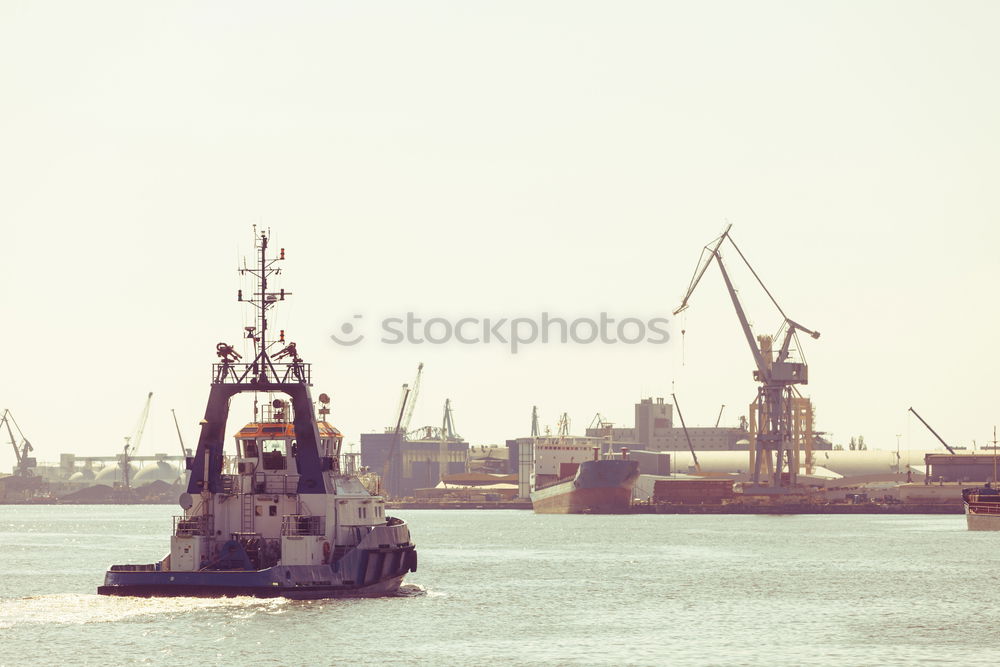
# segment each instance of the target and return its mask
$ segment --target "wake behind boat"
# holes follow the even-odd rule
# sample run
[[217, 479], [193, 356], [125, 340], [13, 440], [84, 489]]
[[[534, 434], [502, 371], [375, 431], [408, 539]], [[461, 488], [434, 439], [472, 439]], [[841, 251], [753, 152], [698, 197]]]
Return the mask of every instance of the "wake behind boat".
[[[185, 514], [175, 517], [169, 555], [152, 564], [112, 565], [98, 594], [137, 596], [232, 596], [285, 597], [299, 599], [353, 596], [379, 596], [396, 593], [407, 572], [416, 571], [417, 555], [406, 522], [385, 515], [385, 500], [369, 492], [341, 454], [342, 434], [326, 420], [329, 398], [320, 394], [322, 422], [316, 419], [311, 392], [311, 367], [301, 359], [294, 343], [284, 344], [284, 330], [276, 341], [269, 338], [267, 311], [290, 293], [268, 290], [268, 281], [285, 255], [269, 259], [267, 233], [256, 238], [260, 264], [240, 270], [257, 278], [257, 290], [245, 301], [258, 308], [258, 325], [244, 328], [256, 356], [247, 364], [231, 345], [219, 342], [208, 403], [195, 456], [188, 459], [189, 485], [180, 502]], [[236, 454], [227, 458], [223, 451], [231, 397], [251, 392], [264, 408], [235, 435]]]

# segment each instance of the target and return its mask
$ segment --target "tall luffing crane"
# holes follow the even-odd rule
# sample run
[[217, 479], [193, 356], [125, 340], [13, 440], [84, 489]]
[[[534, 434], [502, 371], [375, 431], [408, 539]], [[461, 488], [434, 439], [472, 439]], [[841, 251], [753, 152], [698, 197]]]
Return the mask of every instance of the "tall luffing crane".
[[[796, 419], [800, 399], [795, 386], [808, 384], [807, 366], [801, 353], [797, 332], [801, 331], [818, 340], [819, 332], [808, 329], [788, 317], [730, 236], [731, 225], [727, 225], [722, 235], [705, 247], [681, 305], [674, 312], [674, 316], [687, 308], [689, 299], [713, 259], [718, 265], [755, 363], [754, 379], [760, 383], [757, 396], [751, 410], [751, 430], [753, 443], [751, 450], [753, 487], [761, 487], [761, 464], [765, 463], [772, 474], [771, 489], [796, 486], [799, 466], [798, 453], [798, 440], [802, 426]], [[727, 239], [763, 289], [783, 318], [777, 336], [784, 335], [780, 350], [774, 356], [772, 336], [755, 336], [722, 258], [720, 248]], [[791, 343], [794, 338], [801, 361], [791, 361]], [[805, 423], [811, 437], [811, 406]], [[787, 479], [781, 474], [787, 470]]]
[[421, 361], [418, 365], [416, 376], [411, 388], [408, 405], [401, 425], [401, 429], [402, 433], [406, 433], [412, 420], [413, 415], [419, 393], [424, 365]]
[[[28, 457], [29, 453], [33, 451], [33, 447], [25, 437], [14, 419], [12, 413], [6, 408], [0, 420], [0, 424], [5, 426], [15, 455], [16, 463], [13, 471], [16, 476], [29, 477], [34, 474], [32, 469], [36, 466], [36, 460], [32, 457]], [[16, 428], [19, 439], [16, 439], [13, 432]]]
[[127, 490], [130, 489], [130, 461], [140, 446], [146, 424], [148, 420], [153, 392], [149, 392], [142, 412], [133, 435], [125, 437], [125, 445], [119, 461], [123, 477], [123, 488]]
[[424, 363], [418, 363], [417, 373], [412, 388], [407, 384], [402, 385], [402, 389], [396, 422], [391, 443], [384, 462], [382, 473], [383, 484], [386, 491], [392, 493], [397, 493], [401, 474], [400, 466], [397, 460], [400, 447], [400, 441], [406, 434], [412, 417], [420, 385]]

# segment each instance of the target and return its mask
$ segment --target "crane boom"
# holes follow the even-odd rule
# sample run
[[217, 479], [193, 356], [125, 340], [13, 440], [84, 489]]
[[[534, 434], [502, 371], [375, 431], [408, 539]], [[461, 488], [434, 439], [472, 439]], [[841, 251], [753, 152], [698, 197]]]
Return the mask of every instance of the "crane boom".
[[696, 472], [701, 473], [700, 465], [683, 418], [681, 410], [675, 394], [672, 394], [674, 405], [676, 407], [689, 448], [690, 453], [692, 454]]
[[134, 443], [131, 448], [131, 455], [135, 455], [136, 451], [140, 445], [146, 424], [149, 416], [153, 392], [149, 392], [148, 394], [146, 403], [142, 412], [134, 435], [132, 439]]
[[418, 364], [417, 374], [411, 389], [408, 401], [409, 406], [406, 410], [400, 428], [403, 433], [408, 432], [413, 415], [419, 391], [424, 364], [422, 362]]
[[759, 372], [761, 373], [761, 377], [765, 377], [768, 371], [766, 362], [754, 336], [752, 329], [736, 291], [725, 268], [718, 250], [716, 250], [715, 256], [723, 276], [723, 278], [737, 314], [740, 324], [753, 356]]
[[[697, 286], [712, 260], [716, 255], [721, 245], [727, 236], [732, 225], [727, 225], [722, 235], [715, 240], [715, 245], [709, 250], [708, 246], [705, 247], [688, 289], [679, 307], [672, 312], [675, 316], [687, 308], [687, 303], [694, 290]], [[708, 250], [709, 256], [705, 258], [705, 250]]]
[[[783, 318], [783, 326], [787, 326], [787, 332], [777, 359], [779, 363], [786, 361], [789, 355], [790, 343], [796, 331], [803, 331], [815, 339], [820, 337], [819, 332], [809, 329], [787, 317], [779, 305], [730, 235], [731, 224], [726, 226], [722, 235], [703, 250], [702, 257], [680, 306], [672, 314], [678, 314], [687, 308], [689, 299], [713, 259], [717, 262], [746, 340], [751, 350], [761, 380], [764, 381], [771, 376], [773, 366], [770, 360], [765, 358], [757, 342], [751, 326], [722, 258], [720, 250], [722, 244], [727, 238]], [[704, 257], [707, 250], [708, 256]]]
[[174, 408], [171, 411], [175, 425], [181, 448], [182, 448], [182, 456], [186, 458], [189, 455], [185, 447]]
[[391, 470], [391, 465], [394, 460], [399, 447], [399, 443], [401, 435], [401, 426], [407, 404], [411, 391], [408, 385], [404, 384], [402, 390], [402, 395], [398, 418], [389, 450], [384, 463], [383, 470], [382, 479], [387, 481]]
[[[720, 248], [722, 244], [728, 237], [732, 225], [730, 223], [725, 229], [721, 236], [716, 239], [711, 247], [706, 246], [700, 259], [694, 275], [680, 306], [672, 313], [676, 315], [688, 307], [688, 301], [713, 259], [717, 262], [720, 269], [728, 292], [732, 301], [743, 332], [753, 355], [759, 372], [766, 373], [766, 364], [754, 337], [754, 333], [726, 269], [721, 257]], [[706, 259], [705, 251], [709, 252]]]
[[952, 455], [956, 454], [955, 450], [950, 446], [947, 443], [911, 406], [908, 410], [913, 413], [923, 424], [941, 443]]

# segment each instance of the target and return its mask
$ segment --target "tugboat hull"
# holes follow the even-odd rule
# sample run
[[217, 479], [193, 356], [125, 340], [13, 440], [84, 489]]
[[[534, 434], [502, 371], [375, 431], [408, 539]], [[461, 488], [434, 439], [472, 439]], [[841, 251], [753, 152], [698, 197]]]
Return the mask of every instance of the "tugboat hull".
[[344, 597], [374, 597], [392, 595], [397, 591], [405, 575], [417, 568], [417, 556], [414, 548], [381, 552], [363, 552], [349, 570], [338, 572], [331, 566], [278, 566], [257, 571], [210, 571], [178, 572], [156, 569], [160, 564], [145, 566], [114, 566], [106, 573], [105, 584], [97, 589], [98, 594], [120, 596], [151, 597], [225, 597], [248, 596], [268, 598], [313, 599]]
[[314, 599], [368, 597], [381, 597], [396, 594], [403, 580], [404, 574], [371, 585], [360, 587], [308, 586], [283, 587], [273, 586], [251, 586], [216, 584], [198, 584], [182, 585], [162, 583], [152, 583], [102, 586], [98, 588], [98, 593], [103, 595], [141, 597], [205, 597], [209, 598], [245, 596], [249, 597], [268, 598], [282, 597], [295, 600]]

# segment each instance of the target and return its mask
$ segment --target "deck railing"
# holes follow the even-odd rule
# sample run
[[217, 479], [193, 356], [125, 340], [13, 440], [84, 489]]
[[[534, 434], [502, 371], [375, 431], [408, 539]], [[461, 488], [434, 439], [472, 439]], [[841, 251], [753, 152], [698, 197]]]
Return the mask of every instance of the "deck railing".
[[1000, 503], [984, 503], [973, 500], [968, 504], [969, 512], [970, 514], [979, 515], [1000, 515]]
[[285, 475], [261, 473], [254, 473], [252, 483], [252, 492], [259, 494], [293, 494], [297, 493], [299, 479], [299, 475]]
[[282, 519], [281, 536], [320, 536], [325, 534], [325, 517], [321, 516], [303, 515], [283, 515]]
[[211, 536], [213, 533], [213, 515], [199, 515], [195, 516], [173, 516], [174, 531], [174, 535], [181, 536]]

